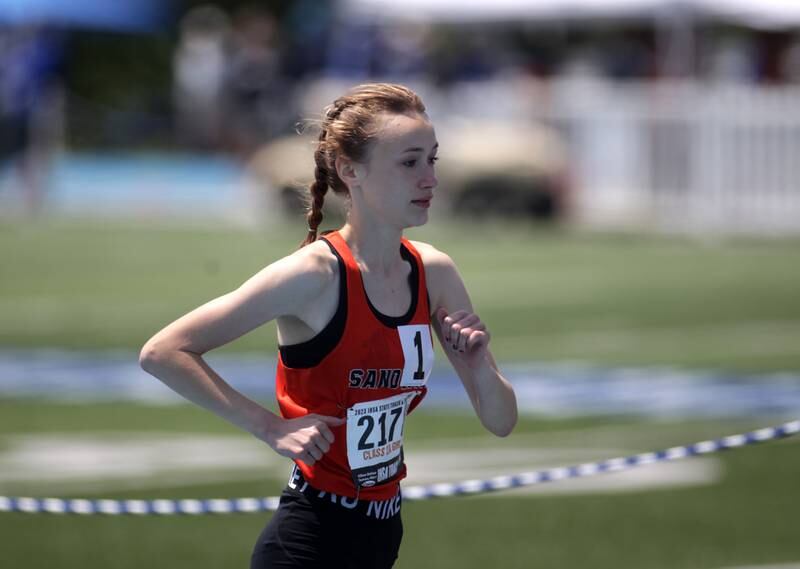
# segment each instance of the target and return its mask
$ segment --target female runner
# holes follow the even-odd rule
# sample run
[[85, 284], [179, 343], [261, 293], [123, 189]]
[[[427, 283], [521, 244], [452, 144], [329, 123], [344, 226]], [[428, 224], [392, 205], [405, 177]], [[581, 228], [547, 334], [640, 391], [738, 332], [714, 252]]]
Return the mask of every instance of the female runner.
[[[279, 507], [257, 541], [251, 560], [251, 568], [388, 568], [395, 564], [402, 536], [399, 483], [406, 473], [403, 457], [403, 428], [406, 417], [424, 397], [434, 358], [430, 325], [462, 382], [481, 423], [496, 436], [508, 436], [517, 421], [516, 399], [510, 383], [500, 374], [488, 347], [490, 334], [474, 310], [453, 260], [429, 244], [404, 239], [403, 229], [425, 224], [437, 184], [434, 168], [439, 143], [420, 97], [402, 85], [367, 84], [355, 88], [326, 108], [315, 154], [315, 181], [310, 185], [309, 232], [300, 249], [261, 270], [236, 290], [199, 307], [161, 330], [142, 347], [141, 366], [180, 394], [256, 436], [295, 464]], [[280, 417], [233, 389], [205, 361], [202, 354], [229, 342], [273, 319], [277, 320], [279, 351], [276, 386]], [[329, 189], [348, 198], [347, 221], [341, 229], [317, 237], [325, 194]]]

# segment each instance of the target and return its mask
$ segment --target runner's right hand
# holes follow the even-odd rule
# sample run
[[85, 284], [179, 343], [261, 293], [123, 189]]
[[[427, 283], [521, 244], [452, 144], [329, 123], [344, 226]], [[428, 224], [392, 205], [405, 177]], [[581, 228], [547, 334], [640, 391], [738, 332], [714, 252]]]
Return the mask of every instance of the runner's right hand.
[[310, 414], [294, 419], [283, 419], [279, 421], [274, 431], [266, 435], [265, 440], [278, 454], [295, 460], [299, 460], [310, 466], [320, 459], [330, 449], [330, 445], [334, 442], [334, 436], [330, 428], [346, 424], [346, 419], [314, 414]]

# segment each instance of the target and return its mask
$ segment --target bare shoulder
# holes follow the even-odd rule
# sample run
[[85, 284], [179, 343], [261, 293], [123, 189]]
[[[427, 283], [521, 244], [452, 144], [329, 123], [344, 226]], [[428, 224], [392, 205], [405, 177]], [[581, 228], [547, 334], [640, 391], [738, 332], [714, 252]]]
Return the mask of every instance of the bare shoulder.
[[255, 274], [229, 295], [231, 301], [257, 313], [264, 320], [285, 316], [300, 316], [336, 285], [338, 272], [338, 264], [335, 257], [323, 242], [315, 242], [273, 262]]
[[430, 277], [436, 278], [446, 273], [451, 273], [456, 271], [456, 265], [450, 256], [428, 243], [412, 240], [411, 243], [419, 253], [426, 271], [426, 275]]
[[157, 344], [185, 349], [198, 353], [203, 353], [229, 342], [273, 319], [295, 318], [301, 320], [311, 311], [334, 301], [327, 300], [335, 294], [338, 270], [337, 260], [324, 243], [313, 243], [278, 260], [263, 268], [234, 290], [208, 302], [180, 318], [159, 332], [151, 341]]
[[299, 267], [304, 274], [313, 275], [320, 277], [331, 277], [338, 273], [338, 264], [337, 259], [329, 247], [322, 241], [318, 240], [288, 255], [283, 259]]
[[416, 248], [420, 255], [425, 269], [426, 281], [431, 302], [431, 308], [434, 313], [440, 307], [444, 308], [451, 312], [458, 309], [471, 309], [469, 298], [462, 279], [455, 263], [449, 255], [427, 243], [415, 241], [411, 241], [412, 245]]
[[273, 263], [261, 271], [255, 278], [262, 274], [264, 279], [288, 288], [301, 300], [313, 298], [332, 285], [337, 282], [339, 268], [337, 259], [328, 246], [319, 240], [292, 253]]

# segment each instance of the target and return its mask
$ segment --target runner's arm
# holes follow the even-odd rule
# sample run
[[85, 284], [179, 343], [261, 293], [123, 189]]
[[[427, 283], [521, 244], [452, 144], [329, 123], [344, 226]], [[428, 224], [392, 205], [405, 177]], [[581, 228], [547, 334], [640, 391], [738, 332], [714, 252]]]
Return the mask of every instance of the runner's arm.
[[450, 257], [432, 247], [426, 246], [426, 272], [431, 299], [432, 323], [444, 351], [459, 377], [481, 422], [489, 431], [498, 436], [508, 436], [517, 422], [517, 405], [513, 387], [502, 375], [488, 346], [490, 335], [484, 324], [475, 313], [467, 291], [454, 263]]
[[281, 316], [298, 316], [336, 277], [322, 257], [301, 250], [270, 265], [249, 279], [238, 288], [195, 309], [170, 324], [152, 337], [141, 350], [140, 363], [143, 369], [189, 400], [209, 410], [267, 443], [280, 454], [311, 464], [327, 451], [334, 438], [328, 426], [341, 424], [341, 420], [314, 415], [291, 420], [284, 420], [234, 389], [215, 372], [202, 357], [206, 352], [230, 342], [265, 323]]

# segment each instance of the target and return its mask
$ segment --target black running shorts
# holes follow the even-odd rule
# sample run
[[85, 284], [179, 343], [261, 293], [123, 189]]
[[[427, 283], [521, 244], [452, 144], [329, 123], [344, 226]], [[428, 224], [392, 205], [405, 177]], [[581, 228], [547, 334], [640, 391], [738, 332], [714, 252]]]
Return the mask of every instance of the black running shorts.
[[251, 557], [251, 569], [357, 569], [390, 569], [397, 558], [403, 532], [400, 510], [400, 496], [384, 501], [350, 500], [311, 488], [295, 471], [288, 487], [282, 493], [279, 507], [259, 537]]

